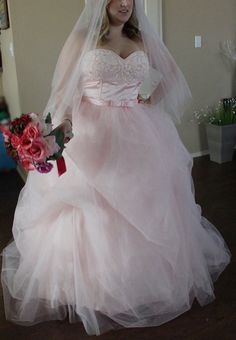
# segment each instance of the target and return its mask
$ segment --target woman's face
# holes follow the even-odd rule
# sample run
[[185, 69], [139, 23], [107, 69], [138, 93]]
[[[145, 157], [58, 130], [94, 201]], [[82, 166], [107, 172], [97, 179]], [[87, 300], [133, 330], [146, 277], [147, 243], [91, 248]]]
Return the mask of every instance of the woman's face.
[[109, 18], [112, 24], [123, 24], [127, 22], [131, 16], [133, 11], [134, 4], [134, 0], [109, 0], [108, 3], [107, 7]]

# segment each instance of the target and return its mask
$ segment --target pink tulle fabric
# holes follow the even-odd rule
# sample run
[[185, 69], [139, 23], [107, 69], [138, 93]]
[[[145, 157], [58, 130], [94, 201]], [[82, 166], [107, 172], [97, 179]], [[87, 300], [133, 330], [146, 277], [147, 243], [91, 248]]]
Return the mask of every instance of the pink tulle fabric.
[[64, 153], [68, 171], [59, 178], [55, 167], [47, 176], [31, 171], [20, 194], [14, 216], [13, 231], [14, 240], [3, 249], [2, 281], [6, 319], [25, 326], [48, 320], [61, 320], [68, 316], [70, 322], [82, 321], [88, 334], [100, 334], [112, 329], [127, 327], [157, 326], [174, 318], [190, 309], [195, 297], [202, 307], [215, 299], [213, 283], [229, 263], [231, 254], [222, 236], [212, 223], [201, 215], [201, 207], [195, 202], [193, 181], [191, 174], [193, 159], [181, 141], [173, 122], [168, 114], [152, 105], [137, 102], [139, 88], [148, 69], [148, 59], [144, 52], [138, 51], [123, 59], [111, 51], [96, 49], [88, 52], [84, 58], [83, 71], [84, 96], [73, 128], [74, 138], [68, 143]]

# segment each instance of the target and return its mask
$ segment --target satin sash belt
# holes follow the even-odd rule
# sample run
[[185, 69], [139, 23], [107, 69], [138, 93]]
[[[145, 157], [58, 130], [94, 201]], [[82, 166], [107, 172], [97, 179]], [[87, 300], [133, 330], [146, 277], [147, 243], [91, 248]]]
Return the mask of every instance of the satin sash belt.
[[137, 104], [138, 104], [138, 99], [130, 100], [106, 100], [94, 98], [86, 96], [82, 96], [82, 101], [90, 102], [90, 103], [101, 106], [108, 106], [125, 107], [131, 107]]

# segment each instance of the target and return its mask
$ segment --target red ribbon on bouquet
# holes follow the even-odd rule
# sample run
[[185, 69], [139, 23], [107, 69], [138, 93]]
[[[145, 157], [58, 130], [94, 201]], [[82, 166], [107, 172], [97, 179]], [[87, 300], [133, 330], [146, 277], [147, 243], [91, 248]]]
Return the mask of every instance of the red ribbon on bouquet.
[[62, 156], [56, 160], [57, 164], [58, 174], [60, 176], [64, 173], [65, 173], [67, 169], [66, 170], [66, 166], [65, 161], [63, 156]]

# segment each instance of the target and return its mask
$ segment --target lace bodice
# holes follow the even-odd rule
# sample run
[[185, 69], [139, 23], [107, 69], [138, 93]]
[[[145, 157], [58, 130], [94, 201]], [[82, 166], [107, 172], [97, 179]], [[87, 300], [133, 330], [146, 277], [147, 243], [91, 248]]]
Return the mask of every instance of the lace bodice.
[[125, 59], [120, 56], [111, 50], [103, 49], [95, 49], [86, 53], [85, 57], [82, 64], [83, 74], [83, 95], [87, 97], [104, 100], [136, 100], [137, 98], [140, 87], [149, 69], [148, 57], [144, 51], [139, 50], [132, 53]]

